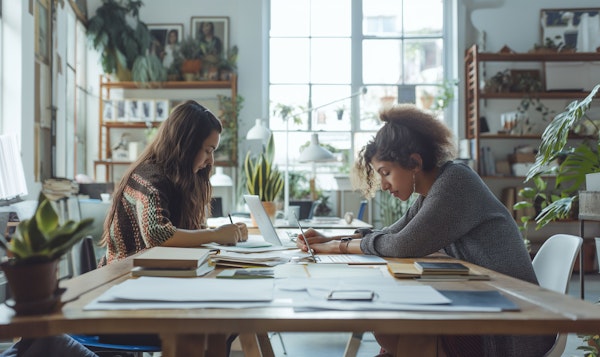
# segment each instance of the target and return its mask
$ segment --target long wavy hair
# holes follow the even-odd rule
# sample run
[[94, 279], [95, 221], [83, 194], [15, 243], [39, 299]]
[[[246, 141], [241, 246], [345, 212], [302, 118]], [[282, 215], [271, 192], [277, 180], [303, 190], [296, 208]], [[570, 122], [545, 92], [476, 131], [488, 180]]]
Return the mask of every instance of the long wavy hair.
[[188, 229], [198, 229], [202, 227], [205, 219], [210, 213], [210, 200], [212, 196], [212, 187], [209, 180], [212, 169], [212, 164], [194, 174], [193, 163], [195, 158], [207, 138], [214, 132], [222, 133], [222, 125], [215, 115], [206, 108], [194, 101], [189, 100], [174, 108], [168, 118], [161, 125], [155, 137], [126, 172], [115, 190], [113, 202], [104, 224], [104, 230], [108, 231], [128, 180], [137, 167], [144, 163], [152, 163], [162, 168], [162, 173], [172, 181], [185, 198], [181, 203], [181, 216], [179, 228]]
[[366, 196], [373, 196], [378, 187], [378, 179], [371, 164], [372, 160], [396, 162], [405, 169], [413, 169], [419, 164], [410, 157], [414, 152], [422, 157], [422, 170], [428, 172], [440, 166], [447, 161], [455, 158], [456, 149], [452, 133], [446, 125], [432, 114], [418, 108], [411, 104], [399, 104], [386, 109], [380, 112], [380, 118], [384, 125], [379, 130], [374, 138], [365, 145], [359, 153], [354, 169], [353, 183]]

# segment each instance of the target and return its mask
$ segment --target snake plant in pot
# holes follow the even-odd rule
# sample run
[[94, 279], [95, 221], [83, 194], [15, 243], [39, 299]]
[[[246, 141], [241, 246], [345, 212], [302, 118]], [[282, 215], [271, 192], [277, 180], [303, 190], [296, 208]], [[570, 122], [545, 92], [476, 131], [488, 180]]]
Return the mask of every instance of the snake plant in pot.
[[34, 314], [52, 311], [57, 305], [63, 291], [58, 286], [57, 271], [60, 258], [66, 253], [91, 230], [93, 219], [84, 219], [80, 221], [67, 221], [61, 224], [57, 213], [53, 207], [51, 201], [41, 192], [34, 216], [29, 219], [22, 220], [17, 227], [15, 233], [9, 241], [0, 235], [0, 245], [6, 250], [8, 258], [0, 264], [6, 276], [13, 301], [10, 306], [19, 314]]
[[244, 163], [244, 168], [246, 183], [246, 188], [249, 194], [254, 195], [258, 195], [271, 219], [274, 221], [276, 209], [275, 201], [283, 189], [284, 181], [282, 174], [273, 163], [274, 157], [274, 140], [272, 134], [264, 150], [258, 157], [253, 157], [249, 151], [247, 154]]

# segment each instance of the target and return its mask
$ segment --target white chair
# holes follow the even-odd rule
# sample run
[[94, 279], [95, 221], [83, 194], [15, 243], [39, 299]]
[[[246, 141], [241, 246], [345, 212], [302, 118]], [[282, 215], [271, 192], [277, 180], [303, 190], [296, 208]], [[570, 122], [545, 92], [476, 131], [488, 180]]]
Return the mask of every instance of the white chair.
[[[533, 266], [536, 276], [541, 287], [561, 293], [567, 293], [567, 291], [575, 261], [583, 242], [582, 238], [577, 236], [566, 234], [555, 234], [545, 241], [533, 259]], [[558, 333], [554, 346], [543, 357], [560, 357], [564, 352], [567, 340], [567, 334], [563, 333]]]

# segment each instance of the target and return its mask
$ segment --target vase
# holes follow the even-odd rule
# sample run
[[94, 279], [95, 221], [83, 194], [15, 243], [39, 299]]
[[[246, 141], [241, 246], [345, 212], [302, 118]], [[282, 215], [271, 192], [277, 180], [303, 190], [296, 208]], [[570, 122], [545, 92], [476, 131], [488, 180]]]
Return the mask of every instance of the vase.
[[11, 295], [11, 299], [5, 303], [15, 310], [18, 315], [27, 315], [44, 313], [53, 311], [60, 300], [60, 295], [65, 291], [58, 288], [57, 272], [59, 260], [57, 259], [52, 261], [36, 263], [18, 264], [14, 264], [11, 260], [1, 263], [0, 265], [6, 277]]
[[[266, 213], [269, 218], [274, 225], [275, 223], [276, 211], [277, 207], [276, 203], [272, 201], [261, 201], [261, 202]], [[257, 224], [255, 218], [253, 214], [251, 214], [251, 218], [253, 226], [257, 227]]]

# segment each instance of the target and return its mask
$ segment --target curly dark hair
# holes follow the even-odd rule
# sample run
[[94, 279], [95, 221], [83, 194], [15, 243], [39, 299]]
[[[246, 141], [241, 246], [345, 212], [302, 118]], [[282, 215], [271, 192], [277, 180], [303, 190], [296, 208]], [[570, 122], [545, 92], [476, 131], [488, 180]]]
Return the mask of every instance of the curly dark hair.
[[422, 159], [422, 170], [427, 172], [432, 170], [455, 157], [456, 149], [452, 133], [446, 125], [431, 113], [420, 109], [411, 104], [400, 104], [385, 109], [380, 112], [380, 118], [384, 125], [379, 130], [373, 139], [367, 143], [359, 153], [354, 169], [355, 178], [354, 182], [365, 196], [373, 196], [378, 186], [378, 181], [371, 164], [373, 159], [398, 163], [402, 167], [408, 169], [414, 169], [418, 164], [410, 155], [415, 153], [420, 155]]

